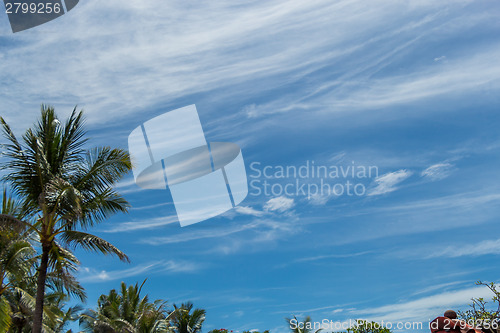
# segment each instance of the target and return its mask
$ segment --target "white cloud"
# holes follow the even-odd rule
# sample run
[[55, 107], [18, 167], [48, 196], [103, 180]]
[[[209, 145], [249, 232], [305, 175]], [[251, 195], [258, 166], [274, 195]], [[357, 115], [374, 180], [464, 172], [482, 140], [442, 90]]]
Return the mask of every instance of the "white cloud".
[[173, 244], [193, 241], [201, 239], [205, 239], [223, 237], [231, 235], [247, 230], [252, 229], [257, 227], [257, 224], [253, 223], [248, 224], [233, 224], [229, 225], [224, 228], [213, 228], [206, 230], [202, 230], [188, 233], [184, 233], [166, 236], [156, 237], [150, 237], [141, 239], [141, 243], [153, 245]]
[[500, 238], [495, 240], [485, 240], [475, 244], [464, 244], [457, 246], [451, 246], [441, 249], [437, 249], [430, 255], [426, 258], [445, 257], [450, 257], [452, 258], [466, 256], [476, 256], [487, 255], [491, 254], [496, 255], [500, 254]]
[[379, 195], [392, 192], [398, 189], [397, 185], [405, 180], [412, 175], [411, 171], [406, 170], [402, 169], [404, 170], [400, 170], [382, 175], [376, 178], [374, 181], [377, 185], [375, 187], [369, 190], [368, 195], [370, 196]]
[[332, 259], [343, 259], [352, 258], [360, 256], [363, 256], [372, 253], [371, 251], [363, 251], [365, 252], [360, 252], [341, 254], [331, 254], [306, 257], [296, 259], [287, 263], [276, 265], [276, 268], [283, 268], [300, 263], [306, 263], [325, 260]]
[[277, 236], [276, 232], [282, 231], [284, 236], [286, 232], [291, 232], [294, 230], [290, 223], [284, 223], [267, 219], [257, 219], [247, 223], [233, 223], [219, 227], [214, 227], [209, 229], [195, 230], [188, 233], [183, 233], [167, 236], [143, 238], [140, 242], [152, 245], [173, 244], [193, 241], [201, 239], [206, 239], [224, 237], [247, 231], [253, 231], [258, 235], [254, 237], [246, 236], [247, 239], [251, 239], [254, 241], [261, 241], [268, 238], [272, 233], [273, 237]]
[[238, 206], [234, 209], [239, 213], [245, 215], [249, 215], [259, 217], [263, 216], [265, 213], [265, 212], [257, 210], [251, 207], [247, 206]]
[[[398, 76], [370, 81], [368, 85], [351, 89], [343, 99], [331, 101], [331, 107], [336, 110], [349, 109], [378, 109], [425, 100], [438, 96], [451, 96], [460, 97], [459, 92], [465, 93], [474, 91], [480, 87], [495, 87], [495, 91], [499, 88], [498, 81], [500, 74], [500, 65], [496, 65], [490, 72], [488, 69], [493, 60], [486, 49], [484, 53], [476, 54], [466, 59], [443, 62], [442, 68], [429, 67], [422, 71], [418, 71], [402, 76]], [[500, 53], [500, 47], [488, 50], [498, 57]], [[465, 72], [459, 70], [465, 68]]]
[[251, 104], [249, 105], [245, 105], [247, 106], [243, 107], [242, 112], [248, 116], [246, 117], [253, 118], [259, 115], [259, 112], [257, 108], [256, 104]]
[[132, 205], [131, 210], [150, 210], [155, 209], [161, 207], [172, 206], [173, 204], [173, 202], [165, 202], [163, 203], [159, 203], [150, 205], [142, 206], [133, 206]]
[[[337, 245], [361, 242], [398, 235], [405, 235], [426, 232], [436, 232], [451, 229], [457, 230], [461, 228], [473, 226], [481, 228], [481, 224], [490, 222], [498, 216], [498, 204], [500, 200], [500, 194], [496, 188], [494, 192], [484, 187], [482, 190], [444, 196], [437, 196], [427, 199], [403, 202], [366, 208], [361, 207], [354, 212], [342, 213], [338, 216], [325, 218], [322, 223], [331, 223], [333, 219], [343, 220], [348, 219], [352, 216], [367, 216], [378, 221], [377, 228], [369, 228], [365, 231], [360, 228], [357, 233], [347, 232], [337, 232], [337, 237], [332, 242]], [[397, 255], [403, 257], [407, 256], [424, 257], [430, 254], [430, 251], [410, 249]]]
[[332, 195], [330, 194], [312, 194], [314, 195], [310, 195], [308, 198], [309, 203], [316, 206], [322, 206], [326, 204], [332, 197]]
[[353, 310], [352, 314], [362, 318], [377, 321], [393, 322], [402, 321], [419, 321], [425, 323], [429, 320], [441, 315], [444, 311], [443, 309], [455, 308], [469, 304], [471, 299], [481, 297], [487, 299], [493, 296], [490, 290], [482, 286], [458, 290], [444, 292], [430, 296], [423, 297], [418, 299], [399, 303], [370, 308]]
[[201, 269], [201, 265], [192, 262], [184, 261], [169, 260], [167, 261], [159, 261], [137, 265], [123, 270], [113, 270], [109, 271], [105, 270], [99, 270], [87, 267], [81, 267], [79, 279], [83, 282], [100, 282], [116, 280], [134, 276], [158, 273], [181, 273], [194, 272]]
[[102, 232], [111, 233], [128, 232], [142, 230], [159, 228], [174, 223], [178, 223], [177, 215], [171, 215], [169, 216], [162, 216], [154, 218], [149, 218], [145, 220], [140, 220], [128, 222], [118, 223], [113, 224], [110, 228], [102, 230]]
[[[334, 309], [338, 309], [340, 305], [333, 305], [331, 306], [318, 307], [310, 308], [296, 308], [284, 310], [277, 311], [274, 313], [280, 313], [289, 315], [290, 313], [297, 314], [308, 314], [313, 313], [318, 311]], [[333, 313], [336, 310], [332, 310]]]
[[454, 286], [466, 283], [470, 283], [470, 281], [469, 281], [463, 280], [465, 281], [455, 281], [429, 286], [425, 288], [416, 291], [412, 293], [412, 296], [424, 294], [441, 290], [444, 290], [452, 286]]
[[345, 151], [342, 151], [335, 154], [329, 158], [329, 162], [332, 164], [338, 164], [343, 163], [346, 158], [347, 154]]
[[273, 198], [267, 201], [264, 205], [264, 210], [273, 212], [277, 212], [282, 213], [287, 211], [294, 207], [295, 203], [293, 198], [288, 198], [284, 196], [280, 196], [280, 197]]
[[363, 251], [365, 252], [361, 252], [342, 254], [335, 254], [323, 255], [311, 257], [307, 257], [301, 258], [294, 260], [294, 262], [309, 262], [322, 260], [329, 259], [334, 259], [351, 258], [361, 256], [372, 253], [371, 251]]
[[[89, 122], [100, 127], [127, 122], [136, 123], [132, 116], [145, 117], [144, 110], [171, 107], [176, 99], [191, 94], [213, 92], [221, 88], [231, 87], [229, 94], [245, 96], [250, 101], [243, 113], [252, 117], [282, 112], [306, 113], [310, 120], [310, 110], [326, 112], [387, 106], [443, 94], [464, 91], [487, 84], [494, 87], [500, 68], [498, 63], [499, 47], [479, 48], [438, 66], [430, 59], [431, 64], [409, 69], [403, 76], [372, 77], [401, 54], [410, 51], [426, 38], [446, 38], [450, 31], [458, 34], [481, 22], [485, 22], [495, 14], [469, 12], [466, 20], [447, 13], [457, 7], [456, 1], [425, 1], [416, 6], [394, 1], [373, 1], [367, 6], [364, 1], [292, 0], [285, 3], [281, 1], [246, 2], [236, 6], [229, 2], [213, 2], [199, 3], [194, 7], [182, 2], [109, 0], [105, 2], [88, 0], [79, 4], [75, 10], [58, 19], [25, 33], [4, 35], [5, 42], [9, 47], [2, 50], [0, 68], [7, 89], [0, 93], [0, 102], [8, 112], [4, 116], [16, 127], [27, 126], [26, 119], [35, 115], [41, 102], [54, 103], [61, 111], [78, 104], [86, 109]], [[277, 101], [256, 105], [250, 96], [296, 81], [333, 63], [337, 67], [335, 79], [312, 81], [306, 87]], [[243, 127], [222, 125], [219, 130], [227, 130]], [[221, 116], [234, 117], [234, 110], [229, 110]], [[254, 130], [256, 126], [245, 126], [242, 130]], [[0, 28], [8, 31], [6, 20]], [[208, 99], [220, 100], [219, 94]]]
[[438, 163], [430, 166], [424, 170], [422, 171], [421, 176], [433, 180], [440, 180], [445, 178], [448, 177], [452, 170], [453, 166], [452, 164], [445, 162], [441, 163]]
[[486, 207], [490, 207], [494, 204], [500, 202], [500, 193], [496, 192], [489, 193], [485, 190], [481, 191], [466, 192], [452, 195], [438, 197], [431, 199], [426, 199], [400, 204], [395, 204], [366, 211], [365, 214], [372, 214], [376, 212], [393, 212], [399, 214], [407, 214], [409, 215], [424, 211], [433, 211], [438, 210], [446, 212], [455, 211], [461, 208], [471, 211], [475, 208], [481, 207], [481, 210], [486, 210]]

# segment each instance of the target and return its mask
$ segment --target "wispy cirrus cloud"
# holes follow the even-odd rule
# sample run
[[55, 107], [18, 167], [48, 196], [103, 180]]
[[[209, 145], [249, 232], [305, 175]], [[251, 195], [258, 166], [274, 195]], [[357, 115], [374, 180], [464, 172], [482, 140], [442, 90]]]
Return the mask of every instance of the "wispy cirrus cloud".
[[[392, 1], [373, 1], [367, 6], [363, 1], [289, 1], [245, 2], [235, 5], [229, 2], [201, 3], [194, 7], [181, 2], [152, 1], [148, 2], [109, 0], [104, 4], [98, 1], [81, 2], [77, 10], [28, 33], [9, 36], [6, 21], [3, 26], [8, 47], [0, 49], [2, 60], [0, 67], [8, 89], [0, 94], [0, 101], [9, 112], [6, 119], [14, 120], [37, 113], [39, 102], [46, 101], [66, 108], [78, 104], [87, 109], [90, 124], [104, 128], [110, 122], [127, 122], [152, 107], [168, 107], [175, 99], [188, 95], [232, 87], [230, 97], [255, 94], [298, 81], [330, 65], [335, 65], [334, 77], [328, 80], [311, 81], [307, 87], [271, 104], [250, 102], [242, 111], [253, 119], [275, 113], [301, 113], [316, 110], [325, 113], [387, 106], [470, 89], [486, 85], [495, 88], [500, 67], [497, 61], [500, 49], [493, 47], [476, 48], [463, 56], [446, 56], [449, 62], [435, 62], [436, 55], [430, 55], [428, 63], [419, 67], [410, 67], [405, 75], [391, 74], [380, 77], [375, 76], [401, 54], [417, 48], [420, 42], [439, 38], [451, 29], [459, 33], [496, 18], [495, 12], [467, 12], [467, 19], [454, 15], [461, 7], [471, 5], [466, 1], [421, 2], [418, 6]], [[233, 109], [219, 115], [236, 122], [242, 121], [235, 118]], [[49, 76], [53, 78], [44, 85], [35, 84]], [[24, 127], [25, 121], [14, 122]], [[264, 79], [267, 85], [256, 84]], [[317, 114], [319, 123], [324, 119]], [[53, 62], [55, 53], [59, 61]], [[244, 126], [253, 131], [254, 126]]]
[[368, 255], [374, 253], [371, 251], [362, 251], [364, 252], [342, 253], [335, 254], [319, 255], [315, 256], [298, 258], [288, 263], [280, 264], [275, 267], [282, 268], [290, 266], [295, 264], [302, 263], [308, 263], [327, 260], [342, 259], [348, 259]]
[[428, 294], [428, 293], [446, 289], [452, 287], [454, 287], [458, 285], [462, 285], [466, 283], [470, 283], [470, 281], [464, 280], [460, 281], [455, 281], [449, 282], [433, 285], [427, 287], [416, 291], [412, 293], [412, 296], [424, 294]]
[[[267, 218], [260, 218], [244, 223], [233, 223], [219, 227], [213, 227], [209, 229], [195, 230], [188, 233], [186, 232], [167, 236], [153, 237], [144, 237], [139, 240], [140, 243], [152, 245], [161, 245], [182, 243], [205, 239], [223, 238], [227, 240], [224, 246], [216, 248], [216, 252], [220, 252], [227, 253], [236, 251], [241, 248], [244, 244], [267, 242], [275, 240], [300, 231], [300, 227], [295, 222], [288, 219], [285, 221], [280, 221]], [[239, 235], [239, 237], [234, 236]]]
[[367, 195], [370, 196], [380, 195], [392, 192], [398, 189], [397, 185], [404, 181], [412, 175], [412, 172], [404, 169], [396, 171], [385, 174], [378, 177], [374, 180], [375, 186], [369, 190]]
[[426, 256], [426, 258], [437, 258], [441, 257], [454, 258], [468, 256], [476, 257], [484, 255], [500, 255], [500, 239], [491, 239], [489, 240], [485, 240], [472, 244], [468, 243], [454, 246], [450, 246], [442, 248], [437, 248], [433, 253]]
[[421, 172], [421, 176], [429, 179], [434, 181], [435, 180], [440, 180], [445, 178], [449, 176], [452, 171], [453, 167], [453, 165], [449, 163], [445, 162], [441, 163], [438, 163], [430, 166]]
[[260, 217], [265, 215], [266, 213], [266, 212], [258, 210], [249, 206], [239, 206], [235, 207], [235, 209], [239, 214], [255, 216], [256, 217]]
[[385, 322], [390, 321], [394, 323], [400, 321], [420, 321], [425, 325], [429, 320], [441, 315], [445, 311], [442, 309], [454, 308], [466, 305], [470, 303], [471, 298], [475, 298], [482, 297], [486, 299], [493, 297], [491, 292], [488, 288], [481, 286], [444, 292], [412, 300], [370, 308], [358, 309], [353, 310], [351, 314], [357, 316], [354, 318], [363, 318], [376, 321], [384, 320]]
[[282, 213], [288, 211], [294, 207], [295, 203], [293, 198], [288, 198], [284, 196], [279, 196], [281, 197], [277, 197], [269, 199], [264, 205], [264, 210], [266, 211]]
[[359, 252], [343, 254], [334, 254], [322, 255], [310, 257], [305, 257], [294, 260], [294, 262], [298, 263], [301, 262], [310, 262], [324, 260], [331, 259], [335, 259], [350, 258], [362, 256], [373, 253], [372, 251], [362, 251], [364, 252]]
[[270, 199], [264, 202], [261, 209], [257, 209], [253, 207], [249, 206], [239, 206], [235, 207], [235, 212], [242, 215], [247, 215], [257, 217], [271, 216], [278, 217], [284, 215], [289, 216], [293, 213], [292, 209], [294, 208], [296, 204], [295, 199], [284, 196], [278, 196]]
[[81, 267], [79, 271], [79, 278], [82, 282], [91, 283], [102, 282], [122, 279], [124, 278], [143, 275], [147, 275], [165, 273], [190, 273], [199, 271], [203, 266], [197, 263], [185, 261], [169, 260], [162, 261], [158, 261], [136, 265], [127, 269], [117, 270], [100, 270], [89, 267]]
[[385, 212], [391, 212], [405, 214], [415, 213], [421, 211], [428, 211], [430, 212], [438, 210], [443, 211], [452, 211], [461, 208], [471, 210], [477, 207], [487, 207], [500, 200], [500, 193], [497, 191], [485, 190], [483, 191], [473, 191], [450, 195], [442, 196], [431, 199], [423, 199], [406, 203], [397, 204], [368, 210], [364, 213]]
[[331, 198], [336, 197], [333, 193], [326, 193], [324, 194], [314, 194], [309, 196], [308, 201], [311, 204], [315, 206], [322, 206], [326, 204]]
[[107, 233], [129, 232], [142, 230], [153, 229], [166, 226], [167, 225], [175, 223], [178, 223], [178, 219], [177, 215], [169, 215], [167, 216], [162, 216], [153, 218], [143, 219], [138, 219], [135, 221], [116, 223], [112, 225], [108, 228], [101, 231]]

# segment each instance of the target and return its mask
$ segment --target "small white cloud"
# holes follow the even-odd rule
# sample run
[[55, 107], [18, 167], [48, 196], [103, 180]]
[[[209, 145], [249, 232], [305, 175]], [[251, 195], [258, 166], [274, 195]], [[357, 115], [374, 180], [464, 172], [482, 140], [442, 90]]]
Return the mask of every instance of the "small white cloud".
[[448, 177], [452, 170], [453, 166], [452, 164], [448, 163], [439, 163], [431, 166], [430, 166], [423, 171], [422, 170], [421, 176], [433, 180], [440, 180], [445, 178]]
[[435, 62], [444, 61], [446, 60], [446, 56], [442, 56], [434, 58], [434, 60]]
[[264, 206], [264, 210], [269, 211], [282, 213], [291, 209], [295, 205], [294, 200], [295, 199], [284, 197], [286, 196], [281, 196], [279, 197], [273, 198], [266, 202]]
[[107, 281], [112, 279], [107, 272], [103, 270], [104, 271], [102, 271], [95, 275], [96, 280], [98, 280]]
[[385, 174], [380, 176], [375, 179], [376, 186], [369, 191], [368, 195], [370, 196], [379, 195], [392, 192], [399, 188], [395, 186], [402, 182], [412, 175], [412, 172], [404, 169]]
[[247, 206], [238, 206], [234, 209], [239, 213], [245, 215], [249, 215], [259, 217], [263, 216], [265, 213], [265, 212], [257, 210], [251, 207]]
[[247, 115], [248, 118], [254, 118], [258, 117], [259, 113], [258, 106], [257, 108], [256, 104], [251, 104], [249, 105], [245, 105], [247, 106], [243, 107], [242, 112]]

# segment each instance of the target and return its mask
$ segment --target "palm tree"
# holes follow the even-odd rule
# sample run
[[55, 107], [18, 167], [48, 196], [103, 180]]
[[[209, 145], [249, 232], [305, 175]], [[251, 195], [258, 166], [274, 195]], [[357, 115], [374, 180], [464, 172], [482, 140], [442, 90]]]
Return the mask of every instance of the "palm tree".
[[[28, 274], [33, 265], [31, 259], [35, 252], [26, 234], [26, 229], [23, 224], [0, 223], [0, 297], [8, 289], [13, 286], [15, 281], [21, 279]], [[0, 215], [0, 220], [9, 219], [14, 219], [19, 217], [18, 206], [14, 200], [8, 196], [4, 188], [2, 200], [2, 205]]]
[[50, 326], [49, 332], [60, 333], [71, 332], [71, 330], [65, 330], [70, 322], [78, 321], [82, 308], [79, 304], [71, 307], [67, 307], [66, 301], [69, 300], [68, 296], [62, 293], [54, 293], [52, 299], [49, 299], [49, 310], [51, 314], [47, 321]]
[[174, 307], [176, 311], [174, 315], [172, 320], [175, 332], [178, 333], [196, 333], [201, 331], [202, 325], [205, 320], [205, 316], [206, 312], [204, 309], [195, 309], [191, 312], [193, 305], [191, 302], [181, 304], [178, 308], [174, 303]]
[[[128, 205], [127, 201], [112, 189], [113, 185], [132, 168], [128, 154], [125, 150], [102, 147], [84, 150], [83, 112], [74, 110], [63, 126], [59, 121], [53, 108], [42, 105], [40, 118], [37, 124], [25, 132], [20, 143], [4, 119], [0, 117], [4, 135], [8, 142], [4, 147], [4, 154], [8, 159], [1, 167], [9, 173], [3, 178], [22, 201], [23, 210], [27, 216], [32, 216], [33, 222], [20, 220], [31, 232], [35, 233], [41, 250], [41, 254], [37, 277], [36, 305], [33, 320], [33, 333], [40, 333], [42, 328], [44, 298], [48, 269], [50, 264], [57, 266], [61, 261], [50, 262], [51, 258], [66, 258], [70, 256], [69, 250], [63, 247], [80, 247], [87, 250], [116, 255], [123, 261], [128, 261], [128, 257], [107, 241], [84, 231], [107, 218], [114, 213], [127, 211]], [[12, 223], [20, 221], [13, 218]], [[73, 263], [78, 264], [75, 257]]]
[[[3, 305], [0, 311], [0, 331], [6, 331], [19, 333], [25, 331], [30, 325], [35, 307], [36, 279], [36, 265], [37, 261], [36, 252], [31, 243], [35, 239], [23, 223], [12, 223], [23, 218], [23, 212], [19, 202], [7, 195], [7, 191], [4, 189], [0, 214], [0, 218], [10, 221], [11, 223], [0, 223], [0, 301]], [[69, 267], [74, 266], [74, 259], [65, 253], [57, 257], [51, 256], [51, 261], [63, 267], [58, 267], [47, 274], [47, 284], [51, 291], [46, 296], [44, 308], [44, 329], [49, 332], [48, 327], [56, 327], [51, 331], [58, 332], [56, 328], [66, 324], [75, 308], [71, 308], [63, 311], [63, 302], [67, 297], [64, 292], [75, 295], [82, 301], [85, 295], [82, 288], [71, 275], [66, 273]]]
[[110, 291], [109, 295], [101, 295], [99, 298], [97, 311], [93, 310], [89, 310], [80, 317], [80, 324], [84, 329], [85, 332], [101, 333], [155, 333], [168, 332], [170, 328], [169, 321], [173, 313], [168, 314], [165, 301], [157, 300], [151, 303], [147, 295], [141, 298], [140, 293], [145, 280], [141, 286], [137, 284], [128, 286], [122, 281], [120, 294], [114, 289]]
[[[10, 310], [11, 324], [8, 332], [17, 333], [26, 333], [30, 331], [33, 323], [33, 314], [35, 310], [35, 299], [34, 295], [36, 291], [36, 276], [28, 277], [27, 281], [18, 281], [15, 288], [12, 288], [5, 292], [4, 296], [10, 306]], [[44, 332], [62, 333], [69, 322], [74, 321], [78, 319], [79, 306], [67, 307], [65, 302], [70, 299], [66, 294], [60, 291], [49, 290], [45, 295], [43, 317], [43, 321], [42, 325]]]
[[[8, 328], [16, 324], [10, 300], [11, 293], [21, 293], [25, 290], [21, 290], [18, 282], [28, 280], [34, 267], [34, 260], [35, 250], [29, 241], [29, 235], [26, 234], [26, 228], [21, 224], [5, 224], [0, 222], [0, 331], [7, 331]], [[8, 196], [6, 190], [4, 189], [0, 214], [0, 221], [6, 218], [13, 219], [21, 217], [19, 207], [15, 200]]]

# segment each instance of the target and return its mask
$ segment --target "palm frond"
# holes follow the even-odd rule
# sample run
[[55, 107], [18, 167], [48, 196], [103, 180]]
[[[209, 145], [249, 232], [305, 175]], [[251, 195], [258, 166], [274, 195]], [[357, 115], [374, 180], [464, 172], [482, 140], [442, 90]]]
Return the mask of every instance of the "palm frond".
[[119, 259], [123, 261], [130, 262], [130, 259], [120, 250], [110, 243], [101, 238], [94, 235], [78, 231], [68, 230], [61, 233], [61, 238], [68, 246], [77, 247], [77, 246], [89, 251], [98, 251], [104, 254], [116, 255]]
[[35, 299], [29, 292], [24, 289], [19, 287], [17, 287], [13, 288], [13, 290], [17, 295], [19, 305], [30, 312], [34, 311], [35, 305]]
[[5, 229], [10, 229], [15, 231], [20, 234], [27, 229], [32, 229], [32, 225], [13, 216], [4, 214], [0, 214], [0, 228]]
[[11, 309], [9, 303], [5, 297], [1, 296], [0, 299], [0, 331], [3, 332], [7, 332], [9, 328], [11, 325], [11, 318], [10, 313], [11, 315]]
[[46, 283], [54, 290], [59, 291], [63, 291], [63, 290], [73, 296], [77, 297], [80, 301], [84, 302], [87, 298], [86, 293], [84, 288], [76, 278], [76, 277], [71, 274], [67, 272], [61, 271], [56, 271], [54, 272], [49, 272], [47, 275], [48, 282]]
[[122, 196], [110, 188], [90, 194], [87, 193], [87, 198], [82, 204], [82, 215], [78, 222], [83, 229], [88, 228], [105, 220], [114, 214], [122, 212], [123, 213], [127, 212], [130, 205]]
[[126, 150], [120, 149], [113, 149], [109, 147], [97, 147], [87, 151], [85, 157], [85, 161], [81, 164], [81, 168], [75, 178], [75, 186], [82, 191], [95, 188], [103, 189], [112, 186], [131, 170], [130, 154]]

